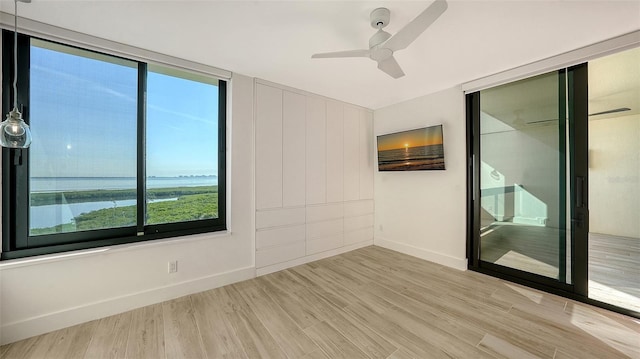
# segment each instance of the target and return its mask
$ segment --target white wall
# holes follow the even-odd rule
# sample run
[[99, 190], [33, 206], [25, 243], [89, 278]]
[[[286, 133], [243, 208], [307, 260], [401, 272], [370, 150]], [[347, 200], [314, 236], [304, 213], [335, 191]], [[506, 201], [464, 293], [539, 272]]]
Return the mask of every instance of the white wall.
[[374, 112], [374, 134], [378, 135], [433, 125], [443, 124], [445, 160], [446, 171], [387, 172], [375, 172], [375, 219], [374, 244], [438, 263], [463, 270], [467, 268], [466, 253], [466, 162], [465, 156], [466, 140], [464, 96], [459, 87], [446, 90], [380, 109]]
[[[228, 124], [229, 152], [231, 168], [229, 172], [230, 218], [228, 234], [207, 234], [114, 247], [106, 250], [75, 252], [84, 254], [61, 258], [56, 256], [40, 257], [30, 260], [4, 261], [0, 265], [0, 343], [5, 343], [158, 302], [254, 277], [253, 200], [253, 79], [234, 74], [230, 88], [231, 115]], [[166, 273], [168, 260], [177, 260], [179, 272], [173, 274]]]
[[606, 234], [640, 239], [640, 221], [638, 217], [640, 210], [640, 115], [633, 115], [606, 119], [589, 121], [589, 209], [590, 215], [589, 228], [592, 233]]

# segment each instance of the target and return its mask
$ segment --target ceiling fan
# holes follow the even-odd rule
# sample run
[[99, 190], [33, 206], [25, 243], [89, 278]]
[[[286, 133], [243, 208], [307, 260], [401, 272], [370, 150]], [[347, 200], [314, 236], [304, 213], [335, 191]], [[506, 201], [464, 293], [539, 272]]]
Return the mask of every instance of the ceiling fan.
[[445, 0], [436, 0], [420, 14], [414, 19], [406, 25], [393, 36], [382, 29], [388, 25], [390, 18], [390, 11], [386, 8], [376, 8], [370, 13], [371, 26], [378, 30], [369, 40], [369, 49], [353, 50], [324, 53], [314, 54], [311, 58], [334, 58], [357, 57], [368, 57], [378, 63], [378, 68], [392, 77], [397, 79], [405, 75], [399, 64], [393, 56], [394, 52], [406, 48], [434, 22], [444, 13], [448, 6]]

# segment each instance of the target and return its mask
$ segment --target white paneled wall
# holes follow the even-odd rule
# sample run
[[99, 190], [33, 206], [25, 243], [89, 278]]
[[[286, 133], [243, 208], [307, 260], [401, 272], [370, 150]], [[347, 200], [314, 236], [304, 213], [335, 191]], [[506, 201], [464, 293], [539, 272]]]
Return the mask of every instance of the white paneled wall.
[[257, 79], [256, 84], [256, 266], [259, 275], [373, 243], [373, 171], [373, 115], [369, 110]]
[[264, 209], [269, 208], [281, 208], [283, 203], [283, 113], [283, 94], [281, 90], [265, 86], [257, 86], [256, 91], [256, 133], [261, 135], [256, 142], [256, 208]]
[[335, 101], [327, 101], [326, 106], [326, 130], [327, 176], [327, 192], [326, 203], [342, 202], [344, 199], [344, 128], [343, 104]]
[[359, 186], [360, 182], [360, 137], [359, 133], [360, 129], [360, 113], [356, 108], [346, 107], [344, 109], [343, 137], [344, 155], [344, 200], [357, 200], [360, 196]]
[[[306, 204], [319, 204], [326, 203], [326, 180], [327, 176], [326, 135], [326, 109], [325, 100], [321, 98], [312, 96], [307, 96], [306, 103], [306, 173], [306, 181], [307, 185], [306, 196]], [[305, 123], [305, 117], [301, 117], [300, 122]]]
[[305, 197], [306, 185], [304, 172], [300, 170], [305, 168], [306, 159], [305, 152], [300, 149], [305, 149], [305, 123], [299, 120], [305, 117], [306, 109], [304, 96], [289, 92], [283, 92], [282, 113], [282, 146], [283, 150], [282, 159], [283, 174], [282, 183], [283, 198], [281, 207], [301, 206], [305, 205]]

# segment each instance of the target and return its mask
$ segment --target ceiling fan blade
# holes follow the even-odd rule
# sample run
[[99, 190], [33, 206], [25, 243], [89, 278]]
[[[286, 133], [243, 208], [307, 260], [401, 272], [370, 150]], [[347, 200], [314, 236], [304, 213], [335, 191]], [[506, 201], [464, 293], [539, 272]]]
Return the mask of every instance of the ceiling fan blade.
[[448, 7], [446, 0], [437, 0], [433, 3], [419, 15], [393, 36], [384, 44], [384, 47], [393, 51], [397, 51], [406, 48], [434, 22], [441, 16]]
[[384, 60], [378, 61], [378, 68], [389, 75], [395, 79], [399, 78], [405, 75], [403, 71], [398, 63], [393, 56], [392, 56]]
[[313, 54], [311, 58], [333, 58], [356, 57], [369, 57], [370, 53], [370, 50], [353, 50], [333, 52], [325, 53]]

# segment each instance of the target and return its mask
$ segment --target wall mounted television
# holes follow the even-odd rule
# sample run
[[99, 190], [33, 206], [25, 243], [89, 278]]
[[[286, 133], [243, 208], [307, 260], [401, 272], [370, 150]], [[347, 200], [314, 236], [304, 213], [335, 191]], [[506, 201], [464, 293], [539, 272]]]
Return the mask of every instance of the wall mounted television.
[[412, 130], [381, 135], [377, 136], [378, 171], [410, 171], [433, 170], [445, 170], [445, 164], [443, 140], [443, 125], [436, 125]]

